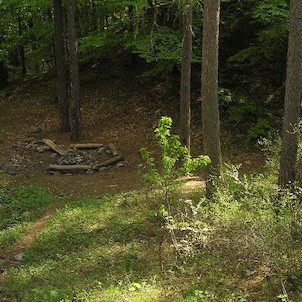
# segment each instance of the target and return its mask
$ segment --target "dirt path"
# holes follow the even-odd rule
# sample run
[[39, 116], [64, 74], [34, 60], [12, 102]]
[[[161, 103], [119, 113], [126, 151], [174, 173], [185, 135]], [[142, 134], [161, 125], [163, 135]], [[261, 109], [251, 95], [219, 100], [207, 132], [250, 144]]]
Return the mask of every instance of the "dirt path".
[[22, 259], [25, 252], [30, 246], [34, 240], [35, 236], [39, 233], [50, 220], [54, 215], [58, 209], [62, 207], [65, 204], [51, 204], [48, 208], [42, 217], [36, 221], [30, 229], [23, 238], [17, 241], [11, 246], [5, 250], [1, 252], [0, 259], [0, 284], [4, 281], [5, 277], [5, 270], [10, 268], [16, 266], [22, 262]]

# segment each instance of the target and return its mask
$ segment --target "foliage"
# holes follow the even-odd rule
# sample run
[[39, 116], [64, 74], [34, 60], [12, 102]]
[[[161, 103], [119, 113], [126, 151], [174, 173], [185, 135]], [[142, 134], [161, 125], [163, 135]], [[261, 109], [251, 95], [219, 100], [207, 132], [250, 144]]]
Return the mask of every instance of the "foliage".
[[171, 189], [173, 190], [180, 180], [180, 177], [189, 174], [201, 166], [207, 165], [210, 161], [209, 156], [200, 156], [196, 158], [192, 158], [189, 153], [187, 148], [181, 145], [179, 136], [171, 134], [172, 120], [170, 117], [163, 117], [159, 120], [158, 126], [155, 130], [155, 139], [156, 139], [161, 152], [161, 169], [156, 169], [155, 162], [146, 148], [142, 148], [140, 151], [144, 160], [146, 161], [149, 171], [144, 175], [144, 179], [148, 182], [154, 185], [163, 192], [165, 201], [169, 202], [167, 195], [169, 195]]
[[242, 96], [234, 96], [229, 89], [220, 89], [219, 94], [219, 99], [221, 110], [225, 112], [230, 122], [231, 122], [237, 126], [240, 124], [241, 126], [241, 131], [243, 130], [249, 139], [256, 140], [262, 137], [266, 137], [273, 127], [273, 122], [272, 115], [259, 104], [252, 100], [246, 98]]

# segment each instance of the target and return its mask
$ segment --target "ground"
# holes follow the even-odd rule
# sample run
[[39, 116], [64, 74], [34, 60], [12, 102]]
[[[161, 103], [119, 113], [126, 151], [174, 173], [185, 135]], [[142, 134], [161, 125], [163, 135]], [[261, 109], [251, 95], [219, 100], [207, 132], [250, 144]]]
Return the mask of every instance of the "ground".
[[[172, 82], [150, 82], [139, 80], [136, 74], [131, 74], [126, 78], [117, 77], [96, 79], [97, 75], [90, 71], [82, 78], [82, 111], [84, 128], [83, 137], [80, 142], [99, 142], [105, 145], [113, 143], [126, 158], [125, 164], [123, 168], [114, 167], [108, 170], [89, 175], [82, 174], [66, 175], [49, 175], [45, 173], [48, 165], [51, 161], [51, 152], [40, 154], [27, 146], [27, 142], [44, 138], [49, 138], [60, 144], [66, 145], [70, 143], [69, 134], [62, 134], [58, 132], [58, 117], [55, 99], [55, 85], [53, 79], [28, 79], [14, 87], [3, 92], [0, 97], [1, 113], [0, 121], [1, 129], [0, 164], [9, 166], [8, 172], [13, 175], [9, 178], [14, 182], [22, 184], [28, 183], [45, 187], [56, 193], [83, 196], [97, 196], [101, 191], [137, 189], [142, 185], [141, 169], [142, 161], [139, 151], [141, 147], [148, 147], [158, 158], [158, 154], [153, 137], [153, 132], [161, 115], [171, 116], [175, 121], [177, 132], [178, 118], [178, 88]], [[235, 156], [227, 149], [225, 161], [243, 164], [243, 170], [257, 171], [264, 165], [264, 157], [255, 153], [237, 152]], [[195, 118], [193, 128], [193, 155], [202, 154], [202, 142], [199, 118]], [[198, 116], [197, 107], [192, 113]]]

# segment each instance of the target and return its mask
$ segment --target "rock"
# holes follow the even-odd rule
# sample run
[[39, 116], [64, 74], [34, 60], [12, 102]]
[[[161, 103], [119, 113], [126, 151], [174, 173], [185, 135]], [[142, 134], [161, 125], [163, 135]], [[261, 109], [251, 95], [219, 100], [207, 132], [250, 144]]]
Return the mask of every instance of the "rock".
[[106, 148], [105, 147], [101, 147], [97, 149], [97, 153], [100, 154], [105, 153]]
[[97, 158], [84, 152], [75, 150], [73, 150], [58, 158], [57, 159], [56, 163], [59, 165], [93, 165], [97, 163], [98, 162]]
[[117, 165], [117, 167], [122, 168], [120, 167], [124, 167], [124, 163], [123, 162], [119, 162]]
[[101, 167], [99, 170], [100, 172], [104, 171], [108, 169], [108, 167]]
[[95, 171], [91, 169], [87, 170], [86, 173], [87, 175], [94, 174]]
[[15, 260], [18, 261], [22, 261], [24, 257], [24, 253], [22, 252], [20, 253], [15, 256], [14, 257]]
[[105, 150], [106, 154], [111, 155], [112, 153], [110, 149], [106, 149], [106, 152]]

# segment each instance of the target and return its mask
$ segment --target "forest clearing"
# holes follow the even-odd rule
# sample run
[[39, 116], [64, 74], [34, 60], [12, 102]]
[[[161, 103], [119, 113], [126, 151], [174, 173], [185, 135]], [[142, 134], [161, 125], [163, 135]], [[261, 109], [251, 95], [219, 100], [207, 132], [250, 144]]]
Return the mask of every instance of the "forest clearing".
[[302, 166], [300, 113], [302, 84], [302, 27], [301, 20], [302, 4], [297, 0], [242, 1], [238, 0], [171, 1], [165, 0], [93, 0], [17, 1], [9, 0], [0, 4], [0, 302], [215, 302], [298, 302], [302, 301], [302, 215], [301, 198]]

